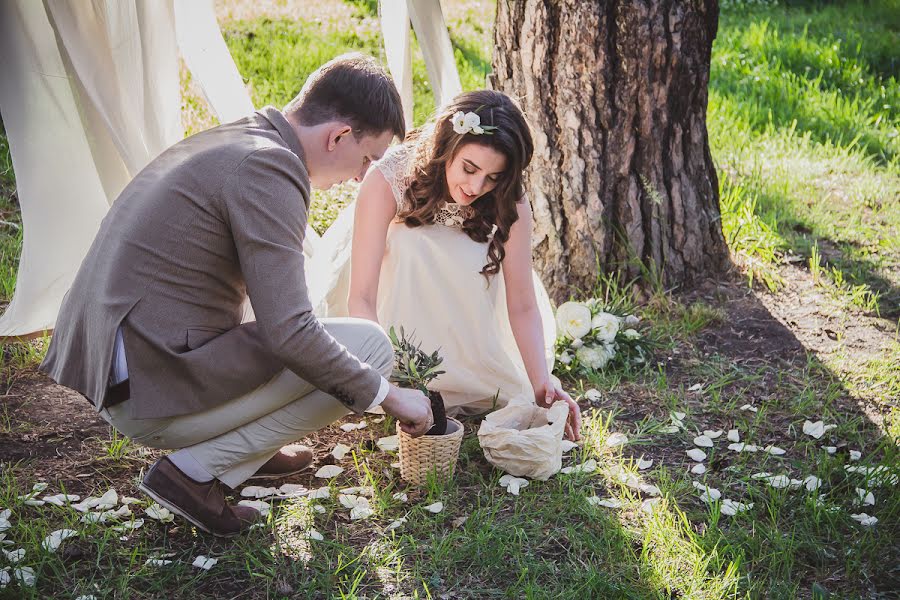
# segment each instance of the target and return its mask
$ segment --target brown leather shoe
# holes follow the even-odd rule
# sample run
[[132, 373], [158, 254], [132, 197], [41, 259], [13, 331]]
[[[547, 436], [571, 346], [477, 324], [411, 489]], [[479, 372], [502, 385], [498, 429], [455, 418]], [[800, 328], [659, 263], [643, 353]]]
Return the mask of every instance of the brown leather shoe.
[[162, 506], [185, 519], [203, 531], [222, 537], [232, 537], [248, 529], [252, 524], [260, 519], [260, 512], [250, 507], [240, 506], [230, 506], [226, 501], [222, 483], [216, 479], [203, 483], [197, 482], [180, 471], [166, 456], [152, 465], [139, 487], [145, 493]]
[[281, 448], [278, 453], [261, 466], [259, 470], [253, 475], [247, 479], [281, 478], [298, 473], [310, 466], [313, 461], [313, 452], [307, 447], [300, 444], [289, 444]]

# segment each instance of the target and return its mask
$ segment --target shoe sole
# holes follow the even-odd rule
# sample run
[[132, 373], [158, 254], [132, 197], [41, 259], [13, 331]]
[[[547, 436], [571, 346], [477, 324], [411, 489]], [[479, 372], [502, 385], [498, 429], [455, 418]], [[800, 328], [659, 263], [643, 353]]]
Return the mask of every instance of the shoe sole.
[[312, 466], [313, 462], [310, 463], [310, 464], [303, 467], [294, 471], [277, 474], [253, 474], [246, 479], [251, 480], [278, 479], [288, 477], [298, 474], [308, 469]]
[[167, 509], [171, 512], [183, 518], [199, 529], [207, 533], [217, 537], [229, 538], [238, 536], [242, 532], [228, 533], [219, 533], [213, 531], [172, 502], [167, 500], [147, 486], [143, 482], [138, 486], [141, 491], [150, 497], [161, 506]]

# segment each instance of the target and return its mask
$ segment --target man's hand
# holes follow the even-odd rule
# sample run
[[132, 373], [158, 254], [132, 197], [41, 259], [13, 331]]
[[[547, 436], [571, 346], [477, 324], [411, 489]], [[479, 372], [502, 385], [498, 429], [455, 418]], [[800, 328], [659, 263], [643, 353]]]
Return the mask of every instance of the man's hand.
[[403, 431], [414, 437], [420, 436], [427, 432], [433, 425], [433, 417], [430, 402], [426, 395], [418, 390], [401, 388], [391, 385], [388, 393], [381, 405], [386, 413], [397, 418]]

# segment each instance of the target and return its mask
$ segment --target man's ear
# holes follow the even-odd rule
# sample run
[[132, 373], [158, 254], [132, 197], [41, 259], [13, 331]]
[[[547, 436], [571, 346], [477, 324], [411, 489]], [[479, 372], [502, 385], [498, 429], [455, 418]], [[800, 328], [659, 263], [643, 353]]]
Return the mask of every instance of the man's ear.
[[352, 133], [352, 127], [349, 125], [341, 123], [335, 123], [329, 132], [327, 147], [328, 151], [333, 151], [340, 141], [348, 135]]

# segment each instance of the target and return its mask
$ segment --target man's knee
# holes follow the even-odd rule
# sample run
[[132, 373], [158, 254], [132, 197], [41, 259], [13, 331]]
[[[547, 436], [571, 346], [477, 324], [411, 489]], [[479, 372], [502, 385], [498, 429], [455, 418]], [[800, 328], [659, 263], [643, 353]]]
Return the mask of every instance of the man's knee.
[[366, 320], [362, 320], [360, 326], [365, 340], [362, 347], [366, 349], [365, 356], [359, 356], [359, 358], [380, 372], [383, 376], [387, 377], [392, 373], [394, 358], [393, 347], [388, 336], [382, 328], [376, 323]]

